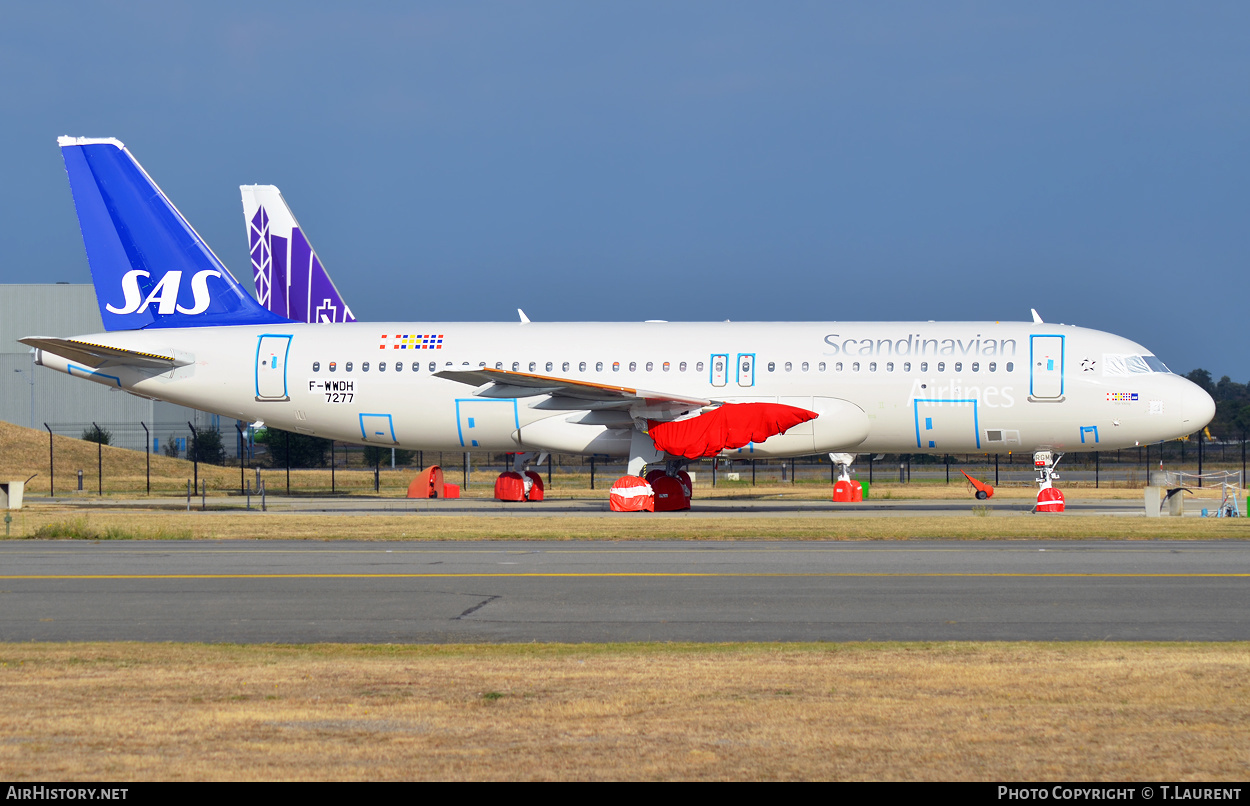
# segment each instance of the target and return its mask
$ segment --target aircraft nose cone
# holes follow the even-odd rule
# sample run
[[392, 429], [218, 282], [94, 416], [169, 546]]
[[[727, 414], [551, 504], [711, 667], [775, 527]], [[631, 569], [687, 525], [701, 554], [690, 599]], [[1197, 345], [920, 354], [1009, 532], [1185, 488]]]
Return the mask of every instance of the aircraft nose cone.
[[1180, 397], [1180, 406], [1182, 423], [1190, 432], [1199, 430], [1209, 424], [1215, 416], [1216, 407], [1213, 398], [1199, 386], [1187, 380], [1181, 379], [1185, 382]]

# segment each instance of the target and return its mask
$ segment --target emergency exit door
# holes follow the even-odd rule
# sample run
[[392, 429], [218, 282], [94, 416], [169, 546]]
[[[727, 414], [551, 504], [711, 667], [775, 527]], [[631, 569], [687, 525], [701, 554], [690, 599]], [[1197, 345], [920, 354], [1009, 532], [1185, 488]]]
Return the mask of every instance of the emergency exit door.
[[716, 387], [723, 387], [727, 385], [728, 369], [728, 354], [712, 354], [710, 363], [711, 377], [711, 384]]

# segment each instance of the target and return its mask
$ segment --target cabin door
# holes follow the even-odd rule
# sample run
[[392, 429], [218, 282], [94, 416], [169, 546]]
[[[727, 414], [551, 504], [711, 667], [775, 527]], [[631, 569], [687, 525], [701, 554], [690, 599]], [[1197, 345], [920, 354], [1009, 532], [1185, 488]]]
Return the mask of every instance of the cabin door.
[[1065, 337], [1061, 335], [1035, 335], [1030, 337], [1030, 399], [1052, 401], [1063, 399], [1064, 389]]
[[267, 334], [259, 336], [255, 367], [256, 401], [286, 401], [290, 399], [287, 382], [287, 365], [292, 335], [273, 335]]

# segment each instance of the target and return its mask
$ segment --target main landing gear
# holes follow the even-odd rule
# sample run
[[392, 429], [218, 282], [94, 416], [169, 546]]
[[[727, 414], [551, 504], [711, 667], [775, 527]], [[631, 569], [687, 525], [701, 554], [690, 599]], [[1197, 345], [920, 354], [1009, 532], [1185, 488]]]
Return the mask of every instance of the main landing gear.
[[[540, 474], [529, 469], [528, 459], [535, 457], [534, 453], [514, 453], [512, 470], [498, 475], [495, 485], [495, 499], [502, 501], [542, 501], [544, 496], [544, 485]], [[537, 454], [536, 464], [540, 465], [546, 460], [546, 453]]]

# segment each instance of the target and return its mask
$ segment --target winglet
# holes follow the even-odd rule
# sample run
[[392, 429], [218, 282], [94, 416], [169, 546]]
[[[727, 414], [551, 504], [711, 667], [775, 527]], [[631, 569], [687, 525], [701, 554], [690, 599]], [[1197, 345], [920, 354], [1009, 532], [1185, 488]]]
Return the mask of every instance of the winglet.
[[520, 318], [521, 324], [528, 324], [531, 320], [527, 316], [522, 309], [518, 308], [517, 311]]
[[1042, 324], [1044, 323], [1041, 317], [1036, 310], [1031, 308], [1030, 310], [1032, 315], [1033, 323], [1036, 324]]

